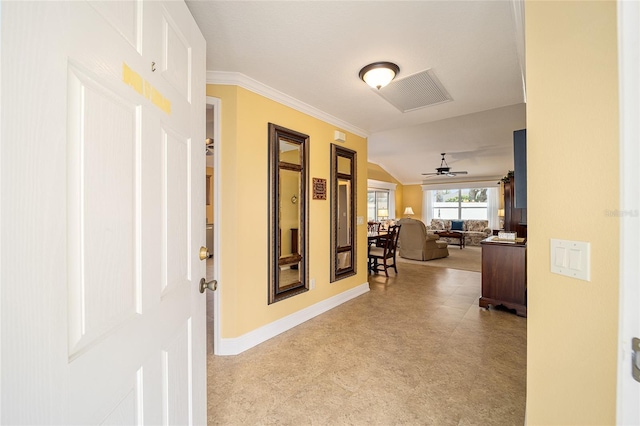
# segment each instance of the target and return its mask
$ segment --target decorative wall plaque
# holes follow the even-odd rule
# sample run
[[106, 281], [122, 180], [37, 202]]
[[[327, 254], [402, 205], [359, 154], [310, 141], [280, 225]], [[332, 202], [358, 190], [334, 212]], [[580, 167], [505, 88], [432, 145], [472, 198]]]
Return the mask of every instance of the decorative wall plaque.
[[313, 200], [326, 200], [327, 198], [326, 184], [327, 180], [320, 178], [312, 178], [313, 192]]

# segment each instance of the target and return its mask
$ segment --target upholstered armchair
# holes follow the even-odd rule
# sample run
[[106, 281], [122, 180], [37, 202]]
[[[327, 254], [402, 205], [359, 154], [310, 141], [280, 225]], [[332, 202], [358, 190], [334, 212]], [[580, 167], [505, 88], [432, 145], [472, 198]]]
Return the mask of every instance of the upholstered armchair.
[[438, 235], [428, 235], [425, 224], [419, 220], [408, 218], [404, 218], [399, 221], [400, 226], [401, 224], [399, 239], [398, 243], [399, 255], [404, 258], [423, 261], [446, 257], [449, 255], [447, 243], [439, 240]]

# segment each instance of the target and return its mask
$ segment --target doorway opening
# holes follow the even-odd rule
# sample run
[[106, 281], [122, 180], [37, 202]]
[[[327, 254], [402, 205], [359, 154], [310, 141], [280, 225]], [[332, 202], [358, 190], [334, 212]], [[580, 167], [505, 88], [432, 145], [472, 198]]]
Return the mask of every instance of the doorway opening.
[[[219, 163], [220, 119], [220, 99], [207, 96], [206, 105], [206, 174], [206, 245], [210, 255], [206, 261], [206, 280], [219, 280], [219, 220]], [[207, 354], [215, 354], [219, 348], [219, 302], [218, 291], [206, 291], [206, 318]]]

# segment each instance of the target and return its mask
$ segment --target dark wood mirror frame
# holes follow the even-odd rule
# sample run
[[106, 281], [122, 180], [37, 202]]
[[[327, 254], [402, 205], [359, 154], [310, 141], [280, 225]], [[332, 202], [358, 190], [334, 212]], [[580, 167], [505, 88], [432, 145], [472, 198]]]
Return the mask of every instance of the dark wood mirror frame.
[[[331, 149], [331, 282], [332, 282], [357, 274], [356, 239], [356, 217], [357, 213], [356, 204], [356, 174], [357, 156], [356, 152], [332, 143]], [[348, 167], [339, 168], [340, 159], [345, 159], [349, 161]], [[344, 186], [344, 190], [340, 190], [340, 186]], [[346, 200], [346, 206], [342, 205]], [[341, 217], [345, 218], [341, 221]]]
[[[268, 123], [269, 137], [269, 282], [268, 303], [271, 304], [301, 293], [308, 291], [308, 173], [308, 154], [309, 136], [274, 124]], [[297, 179], [297, 194], [282, 193], [282, 187], [291, 185]], [[281, 223], [283, 216], [294, 217], [298, 218], [293, 222]], [[281, 146], [287, 147], [284, 153]]]

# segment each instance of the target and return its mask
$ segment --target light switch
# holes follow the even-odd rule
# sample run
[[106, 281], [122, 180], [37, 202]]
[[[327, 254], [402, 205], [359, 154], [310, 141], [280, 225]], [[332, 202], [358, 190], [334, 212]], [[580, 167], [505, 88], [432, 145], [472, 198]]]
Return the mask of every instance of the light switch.
[[555, 266], [558, 267], [566, 267], [566, 249], [563, 247], [557, 247], [555, 253]]
[[551, 272], [587, 281], [590, 281], [590, 243], [586, 242], [563, 240], [555, 239], [551, 239], [550, 256]]
[[576, 271], [580, 271], [581, 269], [581, 250], [576, 249], [573, 249], [569, 250], [569, 268]]
[[362, 216], [357, 216], [357, 225], [363, 225], [364, 223], [364, 217]]

